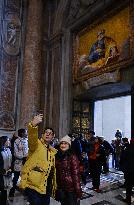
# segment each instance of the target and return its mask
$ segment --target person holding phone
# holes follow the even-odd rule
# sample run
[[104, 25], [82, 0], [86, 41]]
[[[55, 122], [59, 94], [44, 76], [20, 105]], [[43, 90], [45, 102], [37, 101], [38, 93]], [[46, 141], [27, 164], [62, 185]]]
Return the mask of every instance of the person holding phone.
[[52, 128], [46, 128], [40, 139], [38, 137], [38, 126], [43, 120], [43, 114], [37, 114], [32, 120], [29, 124], [28, 127], [28, 141], [29, 149], [28, 158], [22, 170], [22, 174], [20, 184], [20, 188], [24, 189], [29, 201], [30, 205], [43, 205], [41, 204], [49, 205], [50, 203], [50, 196], [54, 196], [56, 188], [56, 178], [55, 163], [55, 159], [56, 149], [53, 148], [50, 144], [53, 139], [55, 136], [54, 132]]

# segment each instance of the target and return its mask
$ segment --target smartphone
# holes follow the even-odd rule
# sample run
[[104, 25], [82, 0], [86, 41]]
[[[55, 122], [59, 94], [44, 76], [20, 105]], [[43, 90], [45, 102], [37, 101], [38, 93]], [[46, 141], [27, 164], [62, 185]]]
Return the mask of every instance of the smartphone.
[[43, 114], [43, 110], [38, 110], [36, 114], [36, 115]]

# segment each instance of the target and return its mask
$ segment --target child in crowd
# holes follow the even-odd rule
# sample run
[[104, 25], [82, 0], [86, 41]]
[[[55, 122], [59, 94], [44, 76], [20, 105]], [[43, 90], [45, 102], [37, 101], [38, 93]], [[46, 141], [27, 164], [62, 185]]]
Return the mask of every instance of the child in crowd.
[[82, 183], [84, 186], [85, 186], [87, 182], [87, 178], [89, 174], [89, 166], [87, 154], [84, 152], [83, 151], [80, 163], [80, 172]]
[[12, 156], [9, 146], [10, 146], [10, 142], [8, 137], [7, 136], [3, 136], [1, 137], [0, 138], [0, 193], [1, 191], [0, 198], [0, 204], [2, 205], [6, 205], [7, 203], [7, 189], [9, 189], [11, 185], [12, 180], [11, 175], [11, 171], [10, 167], [11, 169]]

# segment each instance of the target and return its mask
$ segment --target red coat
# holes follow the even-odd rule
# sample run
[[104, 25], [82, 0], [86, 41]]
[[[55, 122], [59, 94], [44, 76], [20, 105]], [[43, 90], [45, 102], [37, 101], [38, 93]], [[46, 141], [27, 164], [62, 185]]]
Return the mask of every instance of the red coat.
[[76, 155], [73, 154], [68, 151], [67, 152], [63, 154], [59, 152], [57, 153], [56, 158], [56, 170], [57, 184], [58, 188], [60, 188], [64, 190], [69, 192], [73, 192], [76, 193], [77, 198], [81, 198], [82, 192], [80, 184], [80, 177], [79, 166], [79, 162]]

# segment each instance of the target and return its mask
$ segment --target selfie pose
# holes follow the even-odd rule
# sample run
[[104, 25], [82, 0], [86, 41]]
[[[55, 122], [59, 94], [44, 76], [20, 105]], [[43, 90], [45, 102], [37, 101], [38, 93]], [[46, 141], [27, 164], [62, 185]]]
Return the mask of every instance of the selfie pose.
[[56, 199], [61, 202], [61, 205], [76, 205], [80, 204], [80, 200], [82, 193], [80, 184], [80, 180], [79, 163], [78, 159], [76, 155], [72, 153], [71, 148], [71, 138], [67, 135], [61, 139], [60, 142], [59, 150], [56, 155], [56, 168], [57, 184], [57, 188]]
[[56, 183], [55, 164], [55, 157], [56, 151], [50, 144], [55, 135], [53, 130], [54, 129], [50, 128], [45, 129], [43, 134], [42, 135], [41, 139], [38, 139], [38, 124], [42, 122], [43, 118], [43, 114], [38, 114], [40, 115], [35, 116], [28, 126], [28, 141], [29, 149], [28, 158], [23, 168], [22, 173], [20, 185], [20, 188], [24, 189], [29, 201], [30, 205], [49, 205], [50, 203], [50, 196], [54, 196], [56, 187]]

